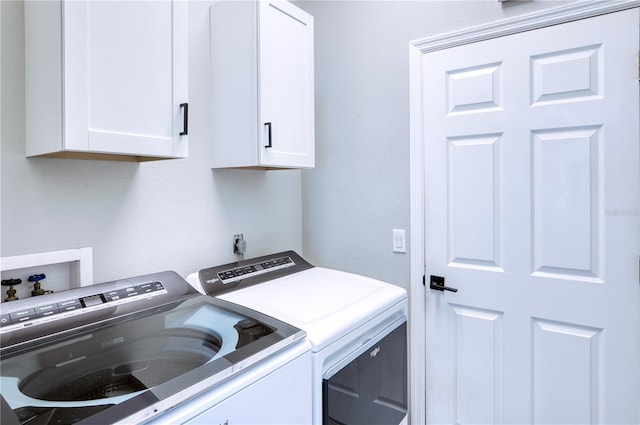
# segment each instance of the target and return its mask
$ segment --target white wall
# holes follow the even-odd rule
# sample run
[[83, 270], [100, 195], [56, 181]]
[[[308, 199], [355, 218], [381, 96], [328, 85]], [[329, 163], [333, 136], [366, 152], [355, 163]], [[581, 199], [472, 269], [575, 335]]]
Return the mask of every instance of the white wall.
[[236, 260], [232, 250], [232, 235], [243, 232], [248, 242], [247, 257], [286, 249], [301, 251], [301, 171], [212, 171], [210, 167], [208, 53], [208, 1], [190, 2], [189, 100], [190, 104], [189, 159], [140, 163], [39, 158], [27, 159], [24, 154], [24, 47], [23, 2], [2, 0], [1, 5], [1, 95], [1, 257], [89, 246], [94, 247], [94, 278], [98, 282], [172, 268], [183, 275], [205, 267]]
[[410, 271], [409, 254], [392, 253], [392, 228], [409, 229], [409, 41], [562, 4], [549, 1], [512, 1], [501, 3], [495, 0], [458, 1], [297, 1], [297, 5], [315, 16], [316, 142], [316, 169], [303, 172], [303, 243], [305, 255], [313, 263], [372, 276], [409, 288]]

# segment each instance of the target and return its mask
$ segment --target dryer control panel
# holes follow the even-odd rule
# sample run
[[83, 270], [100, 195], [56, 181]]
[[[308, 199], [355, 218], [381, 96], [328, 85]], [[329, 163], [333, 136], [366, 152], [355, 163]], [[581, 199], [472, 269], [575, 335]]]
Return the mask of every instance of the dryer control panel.
[[198, 273], [198, 277], [207, 295], [219, 295], [230, 290], [234, 290], [305, 270], [314, 267], [293, 251], [286, 251], [266, 256], [253, 258], [235, 263], [231, 263], [202, 270]]
[[285, 256], [261, 262], [222, 271], [217, 273], [218, 278], [224, 285], [251, 277], [253, 277], [267, 273], [271, 273], [279, 270], [295, 266], [295, 262], [289, 256]]

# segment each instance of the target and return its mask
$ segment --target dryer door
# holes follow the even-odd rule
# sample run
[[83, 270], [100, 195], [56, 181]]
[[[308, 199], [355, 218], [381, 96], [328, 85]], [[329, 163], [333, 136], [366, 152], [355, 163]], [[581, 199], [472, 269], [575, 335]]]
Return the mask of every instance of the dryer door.
[[368, 345], [367, 349], [345, 366], [323, 378], [323, 425], [360, 424], [400, 424], [406, 420], [407, 405], [407, 327], [406, 320], [381, 339]]

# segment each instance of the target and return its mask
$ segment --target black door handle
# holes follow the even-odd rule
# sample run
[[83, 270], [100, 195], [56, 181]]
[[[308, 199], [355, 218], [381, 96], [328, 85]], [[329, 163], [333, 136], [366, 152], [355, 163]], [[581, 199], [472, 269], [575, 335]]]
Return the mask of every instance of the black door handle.
[[445, 286], [445, 279], [444, 277], [431, 275], [430, 278], [430, 289], [432, 289], [441, 291], [445, 291], [458, 292], [457, 288], [454, 288]]

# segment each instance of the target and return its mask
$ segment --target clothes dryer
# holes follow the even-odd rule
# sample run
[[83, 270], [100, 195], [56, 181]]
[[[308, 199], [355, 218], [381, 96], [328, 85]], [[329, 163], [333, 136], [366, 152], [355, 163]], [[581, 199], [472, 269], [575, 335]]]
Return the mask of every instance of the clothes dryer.
[[200, 270], [186, 279], [201, 292], [241, 305], [291, 324], [304, 330], [312, 347], [312, 362], [313, 424], [399, 424], [407, 422], [408, 387], [407, 380], [407, 295], [405, 290], [397, 286], [359, 275], [313, 266], [292, 250]]

